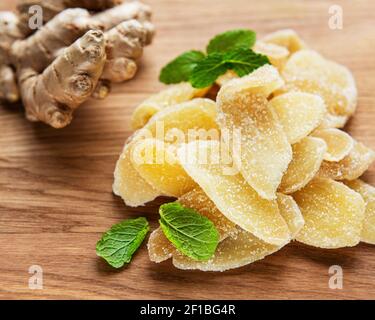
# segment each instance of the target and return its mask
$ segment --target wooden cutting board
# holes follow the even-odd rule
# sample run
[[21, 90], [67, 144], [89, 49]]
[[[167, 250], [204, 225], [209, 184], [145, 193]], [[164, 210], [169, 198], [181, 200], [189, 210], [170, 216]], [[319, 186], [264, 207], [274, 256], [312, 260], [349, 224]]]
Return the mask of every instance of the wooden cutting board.
[[[356, 247], [337, 250], [322, 250], [295, 243], [257, 263], [224, 273], [207, 273], [176, 270], [169, 262], [154, 264], [149, 261], [145, 244], [138, 252], [129, 266], [119, 271], [113, 270], [95, 255], [95, 245], [101, 234], [113, 224], [129, 217], [148, 216], [154, 228], [157, 224], [157, 207], [166, 199], [160, 199], [144, 207], [128, 209], [120, 199], [112, 194], [111, 188], [115, 163], [125, 140], [131, 133], [129, 123], [131, 112], [138, 103], [163, 87], [157, 80], [160, 67], [186, 49], [201, 49], [213, 35], [232, 28], [252, 28], [260, 35], [282, 28], [292, 28], [298, 31], [310, 46], [330, 58], [346, 65], [353, 71], [359, 90], [358, 111], [347, 127], [352, 135], [369, 146], [375, 149], [375, 33], [373, 28], [375, 19], [375, 2], [370, 0], [323, 1], [271, 0], [258, 1], [240, 0], [189, 0], [183, 1], [151, 0], [157, 32], [153, 45], [147, 48], [138, 74], [134, 80], [114, 87], [111, 96], [103, 101], [90, 100], [77, 110], [73, 123], [65, 129], [56, 130], [41, 124], [34, 124], [25, 120], [21, 108], [0, 107], [0, 297], [9, 299], [20, 298], [97, 298], [180, 299], [184, 298], [209, 299], [261, 299], [265, 298], [302, 299], [375, 298], [375, 247], [363, 243]], [[332, 31], [328, 26], [329, 8], [332, 3], [342, 5], [344, 12], [344, 29]], [[342, 266], [344, 274], [343, 290], [328, 289], [328, 268], [333, 265]], [[29, 268], [34, 264], [43, 268], [44, 290], [32, 290], [28, 288]], [[375, 185], [375, 168], [373, 167], [364, 175], [365, 180]], [[15, 7], [13, 0], [1, 0], [0, 10]]]

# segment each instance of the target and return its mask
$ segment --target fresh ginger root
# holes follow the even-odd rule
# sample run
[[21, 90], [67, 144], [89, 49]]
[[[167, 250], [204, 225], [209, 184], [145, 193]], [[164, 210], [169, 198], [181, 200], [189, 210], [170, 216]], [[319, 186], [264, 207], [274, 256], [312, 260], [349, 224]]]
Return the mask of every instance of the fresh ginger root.
[[28, 26], [31, 15], [28, 9], [32, 6], [37, 5], [41, 7], [43, 11], [43, 19], [44, 23], [48, 22], [58, 14], [64, 10], [70, 8], [83, 8], [88, 10], [97, 11], [101, 11], [115, 6], [122, 3], [122, 0], [18, 0], [17, 7], [18, 13], [20, 20], [20, 25], [24, 33], [28, 34], [32, 33]]
[[23, 40], [17, 41], [12, 45], [11, 52], [12, 61], [18, 70], [31, 69], [39, 73], [43, 71], [54, 59], [58, 57], [62, 49], [71, 44], [88, 31], [94, 29], [99, 29], [99, 25], [92, 22], [91, 17], [88, 11], [84, 9], [68, 9], [63, 11], [35, 33]]
[[[151, 42], [154, 32], [154, 28], [150, 21], [152, 12], [148, 6], [136, 1], [118, 5], [120, 0], [79, 1], [67, 0], [54, 1], [50, 0], [24, 0], [19, 2], [20, 18], [10, 13], [16, 28], [2, 28], [0, 32], [0, 99], [10, 102], [17, 101], [20, 93], [25, 109], [27, 118], [31, 121], [42, 121], [56, 128], [63, 128], [71, 122], [73, 111], [91, 96], [95, 98], [104, 98], [108, 93], [112, 82], [122, 82], [133, 78], [137, 70], [137, 61], [142, 55], [144, 46]], [[25, 18], [30, 5], [41, 5], [47, 14], [43, 18], [47, 23], [34, 33], [25, 30]], [[0, 20], [7, 24], [5, 13], [0, 13]], [[29, 35], [26, 39], [22, 39], [25, 34]]]
[[88, 32], [67, 48], [46, 68], [42, 74], [38, 74], [25, 68], [20, 77], [21, 92], [25, 106], [27, 118], [32, 121], [42, 121], [50, 125], [55, 128], [60, 128], [64, 127], [71, 122], [73, 111], [82, 103], [90, 97], [95, 88], [104, 66], [105, 60], [105, 45], [104, 36], [102, 32], [98, 30], [93, 30]]
[[105, 33], [107, 58], [101, 78], [93, 95], [96, 98], [101, 99], [105, 97], [110, 90], [110, 82], [120, 83], [133, 78], [137, 71], [137, 65], [136, 61], [143, 55], [143, 47], [148, 43], [147, 37], [149, 37], [147, 30], [143, 28], [139, 21], [134, 19], [132, 20], [126, 21], [111, 29]]
[[10, 54], [11, 46], [14, 41], [23, 37], [23, 36], [19, 28], [19, 21], [17, 16], [11, 12], [0, 12], [0, 101], [16, 102], [19, 98], [19, 93], [16, 81], [16, 78], [14, 70], [11, 65], [10, 58]]

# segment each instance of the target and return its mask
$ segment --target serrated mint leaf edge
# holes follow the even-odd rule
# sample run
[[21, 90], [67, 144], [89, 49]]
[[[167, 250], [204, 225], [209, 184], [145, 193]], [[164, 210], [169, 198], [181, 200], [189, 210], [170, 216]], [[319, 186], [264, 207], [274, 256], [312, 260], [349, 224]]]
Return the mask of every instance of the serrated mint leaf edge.
[[[121, 222], [113, 225], [108, 231], [104, 232], [101, 238], [96, 245], [96, 255], [102, 258], [110, 265], [115, 268], [121, 268], [124, 264], [128, 264], [131, 260], [133, 255], [138, 249], [142, 244], [146, 236], [150, 229], [147, 219], [143, 217], [141, 217], [134, 219], [128, 219]], [[114, 261], [112, 258], [113, 254], [109, 255], [104, 255], [102, 251], [106, 248], [100, 248], [101, 245], [104, 245], [107, 240], [111, 240], [113, 237], [113, 235], [126, 228], [126, 222], [137, 222], [137, 220], [144, 223], [135, 236], [132, 240], [127, 242], [130, 250], [123, 255], [123, 260]], [[128, 227], [134, 228], [133, 224]], [[121, 245], [120, 247], [116, 250], [121, 250]], [[116, 240], [119, 241], [125, 241], [123, 240]], [[124, 226], [121, 225], [124, 224]]]

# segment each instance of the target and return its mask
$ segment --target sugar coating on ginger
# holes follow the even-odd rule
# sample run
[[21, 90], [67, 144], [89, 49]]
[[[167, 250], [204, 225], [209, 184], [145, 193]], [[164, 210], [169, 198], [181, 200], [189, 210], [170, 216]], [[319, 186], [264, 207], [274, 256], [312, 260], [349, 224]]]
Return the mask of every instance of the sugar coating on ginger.
[[327, 148], [326, 143], [321, 139], [308, 136], [297, 143], [292, 145], [293, 155], [292, 161], [290, 163], [287, 170], [284, 175], [278, 189], [281, 192], [287, 194], [291, 194], [301, 189], [309, 183], [314, 178], [322, 164]]
[[[354, 246], [360, 242], [375, 243], [372, 234], [375, 226], [373, 216], [374, 188], [357, 179], [367, 170], [375, 158], [374, 151], [354, 139], [347, 133], [335, 128], [343, 126], [356, 108], [356, 89], [350, 71], [310, 50], [306, 50], [306, 45], [293, 30], [283, 30], [270, 35], [258, 42], [257, 51], [268, 51], [268, 56], [280, 54], [271, 66], [264, 66], [241, 79], [230, 70], [216, 81], [220, 87], [218, 96], [210, 103], [215, 105], [216, 129], [220, 132], [215, 138], [176, 143], [178, 167], [164, 166], [163, 170], [153, 170], [152, 177], [143, 175], [145, 182], [163, 181], [163, 189], [169, 188], [168, 183], [173, 181], [173, 190], [178, 186], [178, 177], [184, 177], [183, 181], [191, 179], [194, 183], [174, 195], [193, 189], [177, 199], [185, 206], [193, 209], [210, 219], [219, 231], [220, 242], [213, 257], [206, 261], [196, 261], [184, 255], [166, 238], [160, 228], [151, 233], [148, 245], [150, 261], [160, 262], [171, 258], [174, 267], [187, 270], [222, 271], [243, 266], [261, 259], [277, 251], [293, 239], [315, 247], [330, 249]], [[207, 123], [197, 116], [191, 117], [189, 112], [180, 113], [182, 107], [178, 103], [180, 98], [195, 101], [193, 88], [187, 83], [173, 85], [144, 101], [136, 110], [133, 116], [135, 127], [155, 129], [155, 121], [162, 118], [167, 119], [167, 128], [186, 132], [193, 129], [207, 129]], [[226, 131], [235, 128], [241, 130], [240, 148], [235, 148], [223, 138]], [[202, 162], [201, 154], [208, 155], [208, 161]], [[223, 149], [230, 152], [223, 158]]]

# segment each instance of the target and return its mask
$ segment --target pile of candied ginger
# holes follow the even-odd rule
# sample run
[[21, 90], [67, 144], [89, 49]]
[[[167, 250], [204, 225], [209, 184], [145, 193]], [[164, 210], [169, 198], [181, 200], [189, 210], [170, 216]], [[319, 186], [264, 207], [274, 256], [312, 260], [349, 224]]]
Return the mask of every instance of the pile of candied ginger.
[[[268, 64], [241, 78], [230, 71], [219, 78], [213, 88], [197, 89], [186, 83], [172, 85], [141, 103], [133, 113], [132, 124], [136, 130], [126, 143], [116, 166], [113, 190], [130, 206], [141, 206], [161, 195], [174, 197], [184, 206], [195, 210], [212, 221], [219, 232], [220, 240], [214, 256], [206, 261], [195, 261], [179, 252], [158, 227], [150, 236], [148, 246], [150, 259], [157, 263], [171, 258], [177, 268], [210, 271], [222, 271], [251, 263], [279, 250], [293, 240], [315, 247], [330, 249], [357, 245], [360, 241], [375, 244], [375, 189], [358, 178], [368, 169], [375, 157], [375, 152], [370, 149], [341, 129], [355, 112], [357, 100], [356, 84], [348, 68], [329, 60], [307, 47], [293, 30], [280, 30], [256, 42], [253, 50], [268, 56], [272, 65]], [[151, 161], [139, 161], [143, 156], [152, 154]], [[160, 154], [165, 161], [154, 161]], [[204, 153], [209, 161], [201, 161]], [[161, 125], [164, 134], [160, 134]]]

